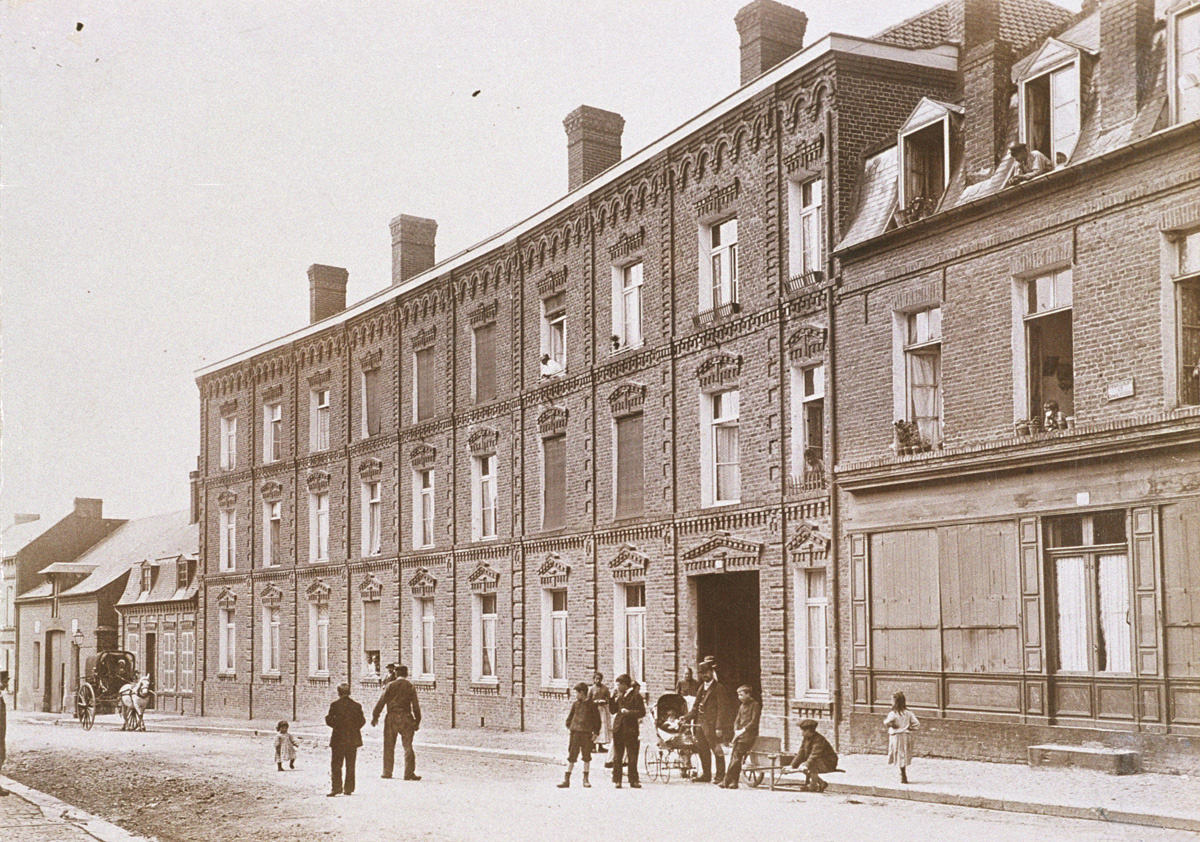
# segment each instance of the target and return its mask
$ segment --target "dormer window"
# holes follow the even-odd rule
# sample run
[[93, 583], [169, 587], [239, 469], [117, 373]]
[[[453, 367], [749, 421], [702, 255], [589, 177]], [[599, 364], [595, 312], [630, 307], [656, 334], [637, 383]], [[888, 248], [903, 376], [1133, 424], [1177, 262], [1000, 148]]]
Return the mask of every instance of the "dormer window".
[[1200, 119], [1200, 3], [1193, 3], [1185, 8], [1180, 8], [1168, 17], [1168, 36], [1171, 47], [1168, 59], [1168, 71], [1173, 123], [1178, 124]]
[[900, 184], [900, 222], [909, 223], [935, 212], [949, 182], [952, 168], [953, 133], [957, 128], [957, 122], [962, 113], [962, 108], [926, 98], [923, 98], [899, 133], [901, 179]]
[[1081, 111], [1080, 51], [1075, 47], [1051, 38], [1034, 57], [1020, 82], [1020, 135], [1031, 151], [1039, 152], [1057, 167], [1065, 164], [1070, 160], [1080, 135]]
[[141, 575], [141, 583], [140, 592], [143, 594], [148, 594], [152, 588], [153, 576], [152, 567], [148, 564], [142, 566]]

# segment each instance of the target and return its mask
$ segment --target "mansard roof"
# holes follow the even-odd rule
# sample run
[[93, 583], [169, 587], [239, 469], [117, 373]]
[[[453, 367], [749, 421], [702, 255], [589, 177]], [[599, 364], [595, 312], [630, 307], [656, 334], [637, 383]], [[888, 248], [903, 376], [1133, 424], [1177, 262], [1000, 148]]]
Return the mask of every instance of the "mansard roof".
[[[907, 19], [878, 33], [873, 39], [916, 49], [948, 43], [962, 43], [964, 35], [964, 11], [967, 0], [950, 0]], [[1018, 53], [1023, 52], [1040, 39], [1045, 33], [1068, 25], [1074, 16], [1072, 12], [1046, 0], [1000, 0], [1000, 38], [1011, 44]]]

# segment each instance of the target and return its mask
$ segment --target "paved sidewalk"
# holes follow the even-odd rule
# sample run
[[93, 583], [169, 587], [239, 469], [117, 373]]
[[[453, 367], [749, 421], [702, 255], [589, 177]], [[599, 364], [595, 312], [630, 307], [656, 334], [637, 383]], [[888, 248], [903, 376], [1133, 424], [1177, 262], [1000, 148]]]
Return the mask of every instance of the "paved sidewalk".
[[12, 794], [0, 798], [0, 825], [4, 842], [115, 842], [147, 842], [144, 837], [134, 835], [117, 826], [41, 792], [4, 777], [0, 777], [0, 784]]
[[[900, 785], [896, 769], [887, 766], [884, 755], [844, 755], [840, 765], [847, 773], [829, 776], [829, 793], [901, 799], [1012, 812], [1094, 820], [1200, 832], [1200, 779], [1153, 773], [1119, 776], [1068, 768], [1031, 768], [1025, 765], [917, 758], [909, 770], [910, 785]], [[416, 736], [417, 749], [489, 755], [507, 759], [562, 765], [565, 761], [565, 733], [519, 732], [473, 729], [421, 729]], [[252, 720], [209, 717], [182, 717], [148, 712], [147, 727], [152, 730], [179, 730], [268, 736], [274, 733], [275, 720]], [[322, 746], [330, 733], [322, 721], [292, 722], [291, 732]], [[14, 713], [13, 718], [78, 726], [74, 721], [54, 714]], [[382, 743], [382, 728], [367, 727], [363, 732], [366, 743]], [[97, 727], [119, 724], [115, 717], [100, 717]], [[653, 744], [652, 731], [643, 727], [643, 744]]]

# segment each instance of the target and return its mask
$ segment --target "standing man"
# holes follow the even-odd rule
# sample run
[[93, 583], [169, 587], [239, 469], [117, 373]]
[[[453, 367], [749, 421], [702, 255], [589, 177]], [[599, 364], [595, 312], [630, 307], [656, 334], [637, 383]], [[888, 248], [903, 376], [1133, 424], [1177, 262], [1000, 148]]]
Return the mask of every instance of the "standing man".
[[640, 788], [640, 780], [638, 770], [638, 758], [640, 738], [640, 721], [647, 711], [640, 693], [635, 691], [631, 677], [627, 674], [621, 674], [616, 680], [617, 692], [609, 703], [610, 710], [615, 714], [613, 724], [613, 748], [612, 769], [613, 781], [617, 789], [622, 787], [622, 771], [627, 764], [630, 788]]
[[686, 668], [685, 677], [676, 684], [676, 693], [683, 696], [688, 696], [695, 697], [699, 688], [699, 684], [695, 678], [692, 667]]
[[417, 781], [421, 779], [415, 772], [416, 759], [413, 744], [414, 733], [420, 728], [421, 712], [415, 688], [408, 679], [408, 667], [400, 664], [396, 669], [396, 679], [387, 684], [373, 711], [371, 726], [376, 727], [382, 710], [387, 707], [384, 735], [383, 778], [388, 779], [393, 777], [395, 747], [397, 736], [401, 736], [405, 759], [404, 780]]
[[[6, 701], [4, 695], [7, 691], [8, 687], [9, 675], [8, 670], [0, 671], [0, 769], [1, 771], [6, 757]], [[0, 786], [0, 796], [8, 796], [10, 791]]]
[[[691, 779], [698, 783], [713, 782], [719, 784], [725, 779], [725, 758], [722, 744], [726, 737], [728, 726], [736, 715], [727, 688], [717, 680], [714, 662], [707, 660], [698, 665], [701, 684], [688, 720], [699, 723], [700, 727], [696, 749], [700, 757], [702, 769], [701, 777]], [[715, 779], [713, 775], [712, 761], [715, 756]]]
[[[355, 775], [357, 748], [362, 746], [361, 729], [366, 723], [361, 705], [350, 698], [351, 686], [347, 683], [342, 683], [337, 686], [338, 698], [331, 705], [324, 722], [332, 729], [330, 741], [331, 753], [331, 790], [328, 794], [329, 798], [340, 794], [351, 795], [355, 788]], [[345, 769], [345, 777], [343, 786], [343, 764]]]

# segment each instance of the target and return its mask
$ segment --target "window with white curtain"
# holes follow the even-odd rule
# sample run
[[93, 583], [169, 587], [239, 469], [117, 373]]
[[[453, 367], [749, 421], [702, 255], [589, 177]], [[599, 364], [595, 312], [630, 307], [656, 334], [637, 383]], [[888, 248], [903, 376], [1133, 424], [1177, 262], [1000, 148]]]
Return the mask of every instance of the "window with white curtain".
[[473, 644], [472, 648], [473, 662], [473, 680], [485, 683], [494, 683], [498, 680], [496, 658], [497, 620], [497, 597], [495, 593], [473, 594]]
[[309, 673], [316, 676], [326, 676], [329, 672], [328, 647], [329, 619], [329, 606], [327, 602], [317, 601], [309, 603], [309, 636], [310, 650]]
[[282, 532], [281, 501], [263, 503], [264, 522], [263, 539], [263, 567], [277, 566], [280, 562]]
[[624, 585], [624, 605], [623, 616], [625, 651], [625, 670], [633, 680], [640, 683], [644, 683], [645, 665], [646, 594], [645, 585], [640, 583]]
[[330, 445], [330, 420], [331, 416], [330, 399], [330, 390], [326, 388], [312, 390], [311, 397], [311, 415], [310, 450], [315, 451], [323, 451], [328, 449]]
[[274, 675], [280, 672], [281, 659], [280, 648], [280, 610], [277, 604], [269, 604], [264, 606], [263, 613], [263, 638], [262, 667], [264, 674]]
[[639, 261], [622, 267], [614, 267], [613, 323], [612, 331], [616, 339], [618, 348], [638, 348], [643, 344], [642, 318], [643, 263]]
[[363, 483], [361, 489], [362, 521], [361, 528], [362, 536], [362, 556], [377, 556], [381, 550], [381, 530], [382, 526], [381, 495], [382, 482], [377, 481]]
[[220, 450], [220, 464], [223, 469], [232, 470], [237, 468], [237, 418], [233, 416], [221, 417]]
[[738, 302], [739, 278], [738, 221], [736, 217], [719, 223], [702, 227], [701, 297], [700, 310], [707, 310]]
[[236, 637], [236, 630], [234, 608], [219, 609], [219, 672], [232, 675], [235, 671]]
[[735, 389], [706, 396], [710, 407], [709, 459], [712, 466], [712, 503], [719, 504], [740, 501], [740, 391]]
[[829, 692], [827, 623], [829, 600], [826, 569], [821, 568], [799, 570], [796, 577], [795, 599], [797, 695], [801, 697], [827, 698]]
[[329, 492], [320, 493], [310, 493], [310, 540], [309, 557], [311, 562], [326, 561], [329, 557]]
[[822, 270], [823, 252], [823, 227], [822, 222], [823, 200], [823, 179], [817, 178], [802, 182], [789, 181], [789, 275], [794, 276]]
[[220, 570], [224, 572], [234, 571], [236, 565], [236, 543], [237, 519], [235, 510], [221, 509], [219, 513], [219, 550]]
[[906, 408], [909, 421], [915, 423], [922, 438], [935, 446], [942, 439], [941, 340], [941, 306], [933, 306], [907, 314], [904, 351], [906, 382]]
[[433, 596], [413, 598], [413, 651], [412, 655], [418, 677], [427, 680], [433, 680], [435, 676], [434, 651], [435, 643], [435, 601]]
[[283, 437], [282, 422], [282, 402], [271, 402], [264, 405], [264, 415], [263, 434], [264, 448], [263, 459], [264, 463], [272, 463], [278, 461], [282, 458]]
[[415, 471], [413, 476], [414, 524], [414, 549], [426, 548], [434, 545], [434, 477], [432, 469]]
[[543, 685], [555, 687], [567, 687], [568, 622], [567, 591], [563, 589], [543, 589], [542, 613]]

